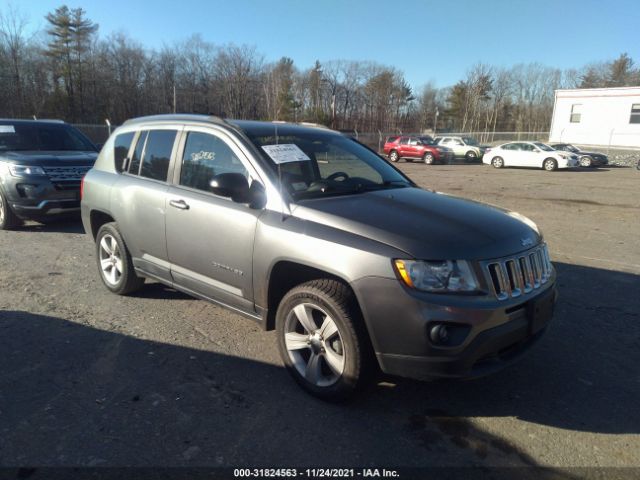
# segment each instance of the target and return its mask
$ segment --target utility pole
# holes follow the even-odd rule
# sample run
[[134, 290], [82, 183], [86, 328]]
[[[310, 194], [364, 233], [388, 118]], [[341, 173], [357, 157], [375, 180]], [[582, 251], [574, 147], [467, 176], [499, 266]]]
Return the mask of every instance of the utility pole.
[[175, 115], [176, 111], [176, 87], [174, 83], [173, 88], [173, 112]]
[[434, 118], [434, 126], [433, 130], [434, 134], [434, 138], [436, 136], [437, 128], [437, 122], [439, 114], [439, 110], [437, 106], [436, 107]]

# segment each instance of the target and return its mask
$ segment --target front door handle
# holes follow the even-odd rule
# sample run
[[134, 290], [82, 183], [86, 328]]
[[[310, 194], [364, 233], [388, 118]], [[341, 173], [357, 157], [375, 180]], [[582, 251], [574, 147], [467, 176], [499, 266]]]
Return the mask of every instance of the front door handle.
[[184, 210], [188, 210], [189, 206], [184, 200], [180, 199], [178, 200], [170, 200], [170, 205], [176, 208]]

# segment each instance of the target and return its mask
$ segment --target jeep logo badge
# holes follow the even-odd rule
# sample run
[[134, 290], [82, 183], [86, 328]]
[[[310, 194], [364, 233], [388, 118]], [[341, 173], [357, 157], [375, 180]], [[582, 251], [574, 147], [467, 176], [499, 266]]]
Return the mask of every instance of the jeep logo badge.
[[531, 238], [527, 237], [521, 239], [521, 245], [524, 247], [530, 246], [533, 244], [533, 240]]

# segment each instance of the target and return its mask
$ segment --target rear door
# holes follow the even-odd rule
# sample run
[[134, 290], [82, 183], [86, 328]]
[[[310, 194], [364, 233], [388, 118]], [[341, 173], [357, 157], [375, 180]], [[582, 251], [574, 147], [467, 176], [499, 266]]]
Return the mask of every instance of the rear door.
[[174, 156], [181, 127], [175, 126], [158, 126], [137, 132], [134, 139], [134, 146], [130, 158], [125, 159], [122, 173], [119, 177], [117, 188], [112, 188], [111, 208], [121, 233], [124, 237], [133, 259], [134, 266], [165, 280], [170, 281], [170, 275], [165, 237], [165, 218], [166, 196], [169, 186], [167, 181], [173, 165], [171, 160]]
[[522, 162], [521, 149], [521, 143], [510, 143], [502, 146], [503, 156], [505, 166], [512, 166], [516, 167], [523, 166]]
[[215, 175], [222, 173], [235, 172], [245, 175], [249, 181], [257, 181], [257, 174], [230, 136], [221, 130], [204, 127], [185, 127], [179, 151], [172, 185], [169, 189], [167, 198], [166, 231], [167, 247], [173, 281], [180, 286], [218, 302], [247, 312], [254, 311], [252, 275], [254, 238], [258, 217], [262, 211], [249, 208], [246, 204], [235, 203], [231, 199], [214, 195], [210, 190], [209, 184]]

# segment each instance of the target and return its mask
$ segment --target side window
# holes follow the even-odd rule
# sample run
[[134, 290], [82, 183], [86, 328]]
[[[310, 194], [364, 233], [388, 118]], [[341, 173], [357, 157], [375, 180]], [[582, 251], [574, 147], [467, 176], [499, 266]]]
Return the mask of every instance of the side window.
[[630, 119], [629, 123], [632, 124], [640, 124], [640, 104], [632, 104]]
[[123, 168], [124, 161], [128, 154], [135, 132], [128, 132], [116, 136], [114, 143], [114, 162], [116, 171], [121, 172]]
[[418, 145], [418, 140], [414, 138], [413, 138], [409, 140], [409, 145], [413, 146]]
[[534, 148], [531, 144], [519, 144], [521, 145], [521, 149], [522, 151], [531, 152], [535, 149]]
[[581, 119], [581, 115], [582, 105], [580, 104], [573, 104], [571, 109], [570, 122], [571, 123], [580, 123]]
[[141, 159], [148, 134], [148, 131], [142, 131], [139, 136], [134, 152], [132, 156], [128, 171], [128, 173], [138, 175], [140, 167]]
[[180, 185], [206, 191], [210, 190], [209, 184], [215, 175], [225, 173], [240, 173], [248, 178], [248, 173], [238, 158], [224, 141], [214, 135], [197, 132], [189, 132], [187, 138], [184, 151], [180, 176]]
[[163, 181], [167, 181], [167, 176], [170, 158], [177, 132], [174, 130], [153, 130], [149, 132], [143, 155], [140, 176]]
[[401, 137], [400, 143], [401, 145], [405, 145], [409, 143], [409, 139], [407, 137], [403, 137], [402, 139]]

